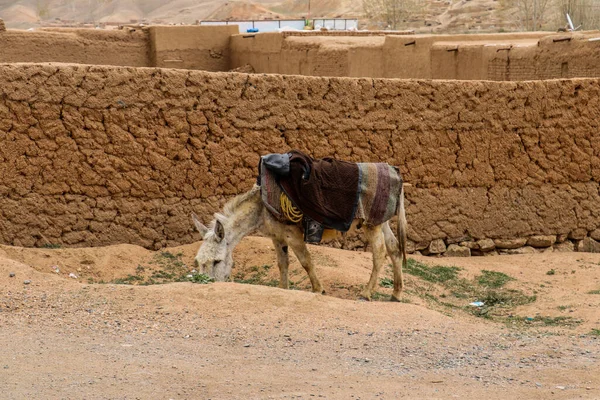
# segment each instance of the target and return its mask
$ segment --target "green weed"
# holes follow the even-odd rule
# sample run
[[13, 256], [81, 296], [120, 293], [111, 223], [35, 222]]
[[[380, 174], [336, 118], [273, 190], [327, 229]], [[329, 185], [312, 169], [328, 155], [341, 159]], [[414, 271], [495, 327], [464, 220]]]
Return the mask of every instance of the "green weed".
[[118, 284], [141, 285], [146, 285], [163, 284], [175, 282], [189, 282], [203, 284], [214, 282], [213, 279], [204, 274], [190, 273], [190, 269], [182, 260], [183, 253], [174, 254], [164, 251], [154, 255], [147, 265], [139, 264], [136, 268], [135, 275], [128, 275], [127, 277], [115, 279], [110, 283]]
[[519, 324], [533, 325], [540, 326], [564, 326], [571, 327], [579, 324], [583, 321], [570, 317], [564, 316], [551, 317], [549, 316], [542, 316], [538, 315], [534, 317], [521, 317], [515, 316], [509, 317], [509, 321]]
[[393, 279], [389, 278], [382, 278], [380, 281], [380, 286], [386, 288], [393, 288]]
[[482, 270], [482, 274], [477, 279], [477, 283], [481, 286], [492, 288], [499, 288], [504, 286], [507, 282], [515, 280], [515, 279], [501, 272], [494, 271]]
[[452, 266], [453, 267], [443, 266], [428, 266], [413, 259], [408, 259], [407, 265], [404, 271], [409, 274], [417, 276], [426, 281], [436, 283], [443, 283], [455, 279], [458, 275], [460, 268]]
[[[503, 273], [492, 271], [483, 270], [480, 275], [471, 280], [460, 276], [460, 268], [445, 266], [428, 266], [409, 258], [408, 267], [404, 270], [409, 274], [421, 278], [424, 282], [414, 281], [415, 293], [424, 299], [449, 309], [462, 310], [477, 316], [489, 319], [498, 320], [505, 319], [510, 313], [509, 311], [520, 305], [531, 303], [537, 299], [535, 295], [528, 295], [520, 290], [505, 288], [506, 283], [515, 279]], [[477, 301], [484, 303], [482, 307], [475, 307], [468, 304]], [[385, 287], [391, 280], [382, 279], [380, 284]]]
[[270, 265], [263, 265], [261, 266], [253, 266], [249, 269], [253, 274], [245, 278], [245, 273], [241, 272], [234, 276], [234, 282], [238, 283], [247, 284], [251, 284], [271, 286], [273, 287], [278, 286], [278, 282], [275, 280], [267, 280], [267, 274], [272, 266]]

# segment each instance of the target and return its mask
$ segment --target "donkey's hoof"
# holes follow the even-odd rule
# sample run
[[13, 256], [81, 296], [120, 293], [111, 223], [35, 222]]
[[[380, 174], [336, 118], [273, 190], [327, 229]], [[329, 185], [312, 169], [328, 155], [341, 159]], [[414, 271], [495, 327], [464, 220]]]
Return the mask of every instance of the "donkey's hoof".
[[392, 295], [390, 299], [391, 302], [401, 302], [401, 300], [397, 297], [393, 295]]
[[364, 293], [360, 293], [359, 298], [360, 300], [367, 301], [371, 301], [371, 295], [372, 294], [363, 292]]

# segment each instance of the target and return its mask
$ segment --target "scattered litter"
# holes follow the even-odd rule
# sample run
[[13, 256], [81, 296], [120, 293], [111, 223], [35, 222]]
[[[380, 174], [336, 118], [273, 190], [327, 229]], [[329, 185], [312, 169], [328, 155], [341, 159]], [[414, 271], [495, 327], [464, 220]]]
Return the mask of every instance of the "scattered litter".
[[26, 280], [23, 282], [25, 285], [29, 285], [31, 282], [31, 280]]
[[186, 278], [191, 279], [193, 278], [193, 275], [192, 274], [188, 274], [187, 276], [186, 274]]
[[473, 302], [469, 304], [469, 305], [477, 307], [481, 307], [484, 306], [484, 302], [478, 301], [474, 302]]
[[532, 317], [526, 317], [525, 320], [528, 321], [532, 321], [535, 319]]
[[77, 279], [78, 277], [76, 274], [72, 273], [70, 273], [69, 276], [70, 278]]
[[564, 386], [556, 386], [556, 389], [565, 390], [566, 387]]
[[56, 265], [55, 265], [51, 266], [51, 267], [54, 273], [60, 273], [60, 270], [58, 266]]
[[246, 347], [247, 348], [251, 346], [250, 344], [244, 344], [243, 348], [244, 347]]

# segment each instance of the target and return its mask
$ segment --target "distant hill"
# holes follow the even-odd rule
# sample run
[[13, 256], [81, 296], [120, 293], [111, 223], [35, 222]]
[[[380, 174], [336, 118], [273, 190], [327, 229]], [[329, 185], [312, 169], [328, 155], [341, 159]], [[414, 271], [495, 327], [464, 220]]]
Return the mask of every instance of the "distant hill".
[[[65, 25], [109, 23], [175, 23], [192, 24], [201, 19], [265, 19], [315, 17], [344, 17], [361, 19], [361, 27], [382, 28], [372, 21], [364, 20], [362, 0], [213, 0], [0, 0], [0, 18], [4, 19], [7, 27], [24, 29], [48, 24]], [[413, 28], [420, 32], [462, 32], [509, 31], [518, 29], [515, 22], [514, 10], [503, 10], [500, 1], [492, 0], [418, 0], [421, 7], [403, 24], [403, 28]], [[310, 3], [310, 16], [308, 8]]]

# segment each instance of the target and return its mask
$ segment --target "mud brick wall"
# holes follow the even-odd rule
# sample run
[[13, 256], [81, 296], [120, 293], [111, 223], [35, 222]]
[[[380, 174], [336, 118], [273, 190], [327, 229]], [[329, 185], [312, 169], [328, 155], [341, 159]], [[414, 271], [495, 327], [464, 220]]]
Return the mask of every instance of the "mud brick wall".
[[163, 67], [183, 69], [195, 69], [211, 71], [226, 71], [230, 69], [230, 55], [229, 46], [230, 36], [239, 31], [237, 26], [153, 26], [141, 28], [125, 27], [119, 30], [106, 30], [63, 28], [47, 28], [34, 31], [10, 30], [0, 32], [0, 63], [17, 63], [21, 62], [32, 63], [51, 62], [142, 67]]
[[147, 31], [140, 29], [110, 30], [48, 28], [34, 31], [8, 30], [0, 33], [0, 63], [35, 62], [53, 62], [129, 66], [141, 67], [150, 65], [150, 45]]
[[231, 35], [239, 33], [239, 28], [235, 25], [221, 26], [152, 26], [147, 29], [150, 36], [151, 58], [151, 65], [163, 68], [194, 69], [209, 71], [226, 71], [230, 69], [230, 56], [229, 43]]
[[556, 34], [541, 38], [535, 46], [507, 48], [503, 51], [489, 53], [488, 73], [487, 79], [494, 80], [524, 80], [584, 77], [600, 77], [600, 41], [594, 40], [600, 38], [600, 34], [596, 31], [589, 32]]
[[441, 238], [448, 241], [526, 237], [533, 235], [561, 235], [582, 238], [600, 230], [600, 129], [600, 80], [594, 79], [518, 82], [414, 81], [263, 75], [119, 67], [20, 64], [0, 66], [0, 243], [29, 246], [61, 243], [70, 246], [91, 246], [128, 242], [154, 248], [199, 240], [188, 217], [192, 209], [207, 220], [227, 199], [252, 187], [259, 155], [296, 148], [318, 157], [331, 156], [354, 161], [385, 161], [399, 166], [409, 187], [406, 192], [410, 239], [417, 243]]

